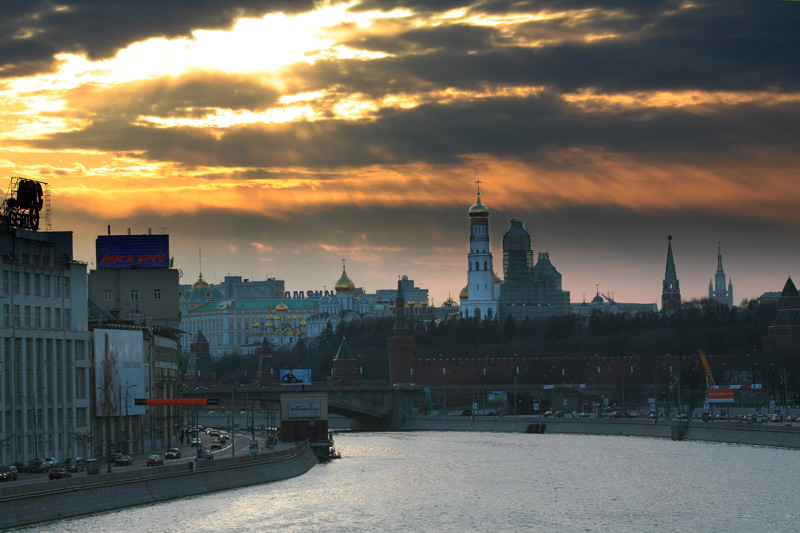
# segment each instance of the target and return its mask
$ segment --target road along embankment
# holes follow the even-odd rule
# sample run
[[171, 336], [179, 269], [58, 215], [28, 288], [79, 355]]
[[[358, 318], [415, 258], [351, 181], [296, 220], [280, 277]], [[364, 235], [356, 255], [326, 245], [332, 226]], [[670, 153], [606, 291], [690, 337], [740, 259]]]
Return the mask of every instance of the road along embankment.
[[184, 462], [128, 471], [117, 469], [113, 472], [90, 476], [81, 475], [66, 479], [30, 484], [9, 484], [0, 490], [0, 530], [27, 525], [201, 494], [282, 480], [301, 475], [311, 469], [318, 461], [309, 444], [305, 442], [280, 451], [201, 462]]
[[800, 428], [775, 425], [688, 421], [655, 421], [644, 419], [581, 419], [563, 418], [478, 416], [474, 417], [460, 416], [407, 416], [402, 427], [403, 431], [467, 431], [604, 435], [615, 436], [633, 436], [728, 443], [800, 449]]

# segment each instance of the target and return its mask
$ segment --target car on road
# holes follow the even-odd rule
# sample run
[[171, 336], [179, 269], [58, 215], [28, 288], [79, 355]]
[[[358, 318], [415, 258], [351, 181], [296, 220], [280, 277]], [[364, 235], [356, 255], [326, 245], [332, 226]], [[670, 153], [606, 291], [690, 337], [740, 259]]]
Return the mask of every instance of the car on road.
[[164, 464], [164, 459], [159, 455], [150, 455], [146, 460], [146, 465], [149, 466], [160, 466]]
[[115, 465], [120, 466], [130, 466], [132, 465], [134, 461], [132, 456], [128, 455], [119, 455], [115, 460]]
[[590, 413], [586, 412], [582, 412], [578, 414], [579, 419], [580, 418], [590, 418]]
[[18, 478], [18, 472], [15, 466], [11, 465], [12, 466], [0, 466], [0, 481], [16, 481]]
[[556, 411], [553, 415], [553, 417], [562, 418], [564, 417], [564, 412], [562, 411]]
[[69, 473], [66, 469], [62, 467], [57, 467], [59, 468], [54, 468], [50, 470], [48, 476], [50, 480], [68, 478], [72, 477], [71, 473]]
[[545, 411], [543, 415], [546, 418], [552, 416], [553, 416], [553, 412], [549, 410], [547, 411]]
[[217, 440], [216, 440], [211, 443], [210, 447], [212, 450], [215, 449], [220, 449], [222, 448], [222, 444], [221, 441]]
[[16, 461], [11, 465], [17, 468], [17, 472], [21, 473], [30, 471], [29, 470], [29, 463], [26, 461]]
[[42, 459], [33, 459], [29, 464], [29, 472], [34, 473], [46, 473], [50, 470], [50, 466]]
[[202, 445], [202, 440], [198, 437], [192, 439], [191, 444], [194, 447], [198, 447]]
[[230, 435], [229, 435], [226, 433], [220, 433], [219, 440], [224, 444], [230, 439]]
[[74, 473], [81, 472], [85, 470], [86, 462], [84, 458], [80, 457], [77, 457], [68, 459], [64, 462], [64, 466], [69, 472]]
[[181, 452], [179, 449], [175, 448], [171, 448], [166, 451], [165, 455], [165, 459], [180, 459], [181, 457]]

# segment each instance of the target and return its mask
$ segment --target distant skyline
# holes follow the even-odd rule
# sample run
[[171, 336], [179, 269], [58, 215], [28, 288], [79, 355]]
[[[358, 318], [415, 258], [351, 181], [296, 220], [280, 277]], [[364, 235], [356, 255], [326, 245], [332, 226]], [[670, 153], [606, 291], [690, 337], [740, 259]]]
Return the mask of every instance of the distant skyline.
[[230, 274], [257, 280], [273, 276], [285, 280], [287, 291], [332, 288], [345, 258], [350, 279], [369, 292], [394, 287], [398, 276], [407, 275], [439, 305], [465, 287], [469, 231], [467, 213], [480, 178], [482, 199], [491, 211], [490, 230], [496, 274], [503, 276], [502, 237], [512, 218], [523, 219], [538, 252], [548, 252], [574, 302], [593, 298], [596, 288], [622, 302], [659, 302], [670, 233], [683, 300], [706, 297], [721, 243], [725, 272], [733, 282], [735, 304], [781, 288], [800, 262], [800, 119], [798, 2], [589, 0], [464, 2], [456, 0], [267, 1], [239, 0], [216, 3], [76, 0], [57, 3], [33, 0], [0, 6], [0, 167], [5, 178], [20, 176], [50, 183], [53, 229], [75, 232], [75, 259], [94, 263], [94, 241], [110, 224], [113, 234], [167, 232], [182, 284], [195, 282], [200, 271], [211, 284]]

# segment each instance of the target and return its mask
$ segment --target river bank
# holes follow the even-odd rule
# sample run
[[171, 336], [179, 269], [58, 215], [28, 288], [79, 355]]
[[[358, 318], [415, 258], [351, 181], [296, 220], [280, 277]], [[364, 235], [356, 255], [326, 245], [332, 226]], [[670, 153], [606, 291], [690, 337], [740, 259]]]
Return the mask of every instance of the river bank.
[[304, 474], [319, 462], [310, 445], [305, 442], [300, 444], [276, 451], [203, 462], [186, 462], [144, 469], [120, 471], [89, 476], [76, 476], [71, 478], [24, 485], [9, 484], [0, 488], [0, 530], [140, 505], [287, 479]]
[[618, 419], [604, 418], [600, 419], [546, 418], [535, 416], [474, 416], [407, 416], [402, 427], [402, 431], [468, 431], [522, 433], [539, 433], [650, 437], [678, 440], [701, 441], [800, 449], [800, 428], [775, 425], [745, 424], [734, 422], [671, 421], [641, 419]]

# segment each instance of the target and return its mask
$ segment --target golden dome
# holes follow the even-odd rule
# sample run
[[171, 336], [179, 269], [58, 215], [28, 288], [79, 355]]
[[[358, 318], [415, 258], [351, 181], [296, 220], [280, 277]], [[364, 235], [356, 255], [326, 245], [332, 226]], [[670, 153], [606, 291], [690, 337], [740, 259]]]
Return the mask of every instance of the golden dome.
[[288, 307], [282, 300], [276, 307], [276, 312], [281, 313], [289, 312], [288, 311]]
[[202, 273], [200, 273], [198, 281], [193, 284], [192, 287], [194, 289], [206, 289], [210, 288], [209, 284], [202, 278]]
[[257, 321], [253, 321], [252, 325], [252, 329], [258, 329], [259, 327], [259, 323]]
[[462, 300], [468, 300], [468, 285], [467, 285], [460, 291], [459, 295], [459, 299]]
[[266, 320], [274, 320], [275, 318], [272, 314], [268, 314], [266, 317]]
[[268, 321], [265, 323], [265, 327], [271, 328], [272, 326], [273, 328], [273, 324], [272, 321]]
[[353, 281], [347, 276], [345, 267], [343, 265], [343, 271], [342, 275], [335, 285], [335, 293], [353, 293], [355, 289], [355, 285]]
[[477, 217], [480, 218], [487, 218], [489, 215], [489, 209], [481, 202], [480, 195], [480, 191], [478, 191], [477, 195], [477, 201], [469, 209], [468, 213], [471, 218]]
[[411, 299], [408, 303], [407, 306], [410, 307], [414, 307], [416, 304], [415, 300]]
[[307, 325], [307, 322], [303, 320], [299, 323], [299, 326], [304, 327], [308, 326]]

